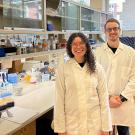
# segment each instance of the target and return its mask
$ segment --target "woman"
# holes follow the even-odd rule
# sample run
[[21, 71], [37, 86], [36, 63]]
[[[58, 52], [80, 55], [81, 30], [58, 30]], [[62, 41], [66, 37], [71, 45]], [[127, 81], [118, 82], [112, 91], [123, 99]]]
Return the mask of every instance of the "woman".
[[61, 135], [108, 135], [111, 128], [111, 123], [109, 106], [108, 101], [108, 95], [106, 87], [106, 83], [103, 70], [100, 65], [96, 64], [94, 57], [87, 38], [84, 34], [80, 33], [73, 33], [69, 38], [67, 45], [67, 54], [69, 55], [70, 59], [65, 63], [59, 67], [56, 76], [56, 92], [55, 96], [54, 117], [54, 131]]

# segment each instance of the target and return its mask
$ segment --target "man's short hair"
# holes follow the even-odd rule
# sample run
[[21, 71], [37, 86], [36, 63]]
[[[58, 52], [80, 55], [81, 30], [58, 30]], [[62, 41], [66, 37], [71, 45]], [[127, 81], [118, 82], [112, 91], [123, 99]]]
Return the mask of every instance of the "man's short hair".
[[106, 29], [106, 27], [107, 23], [112, 22], [114, 22], [118, 24], [120, 29], [120, 24], [118, 20], [114, 18], [111, 18], [107, 20], [104, 26], [104, 29]]

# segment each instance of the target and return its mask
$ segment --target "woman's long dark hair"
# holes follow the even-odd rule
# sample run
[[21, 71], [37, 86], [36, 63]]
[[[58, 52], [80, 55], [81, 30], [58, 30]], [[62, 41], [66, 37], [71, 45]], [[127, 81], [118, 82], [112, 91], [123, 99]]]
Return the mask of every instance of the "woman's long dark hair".
[[85, 43], [87, 50], [85, 54], [85, 60], [87, 64], [89, 72], [91, 73], [95, 72], [96, 67], [94, 55], [93, 56], [92, 50], [89, 44], [88, 38], [82, 33], [75, 33], [71, 34], [67, 42], [66, 51], [67, 49], [67, 53], [71, 59], [72, 57], [73, 59], [74, 55], [71, 50], [73, 40], [77, 37], [80, 37], [83, 42]]

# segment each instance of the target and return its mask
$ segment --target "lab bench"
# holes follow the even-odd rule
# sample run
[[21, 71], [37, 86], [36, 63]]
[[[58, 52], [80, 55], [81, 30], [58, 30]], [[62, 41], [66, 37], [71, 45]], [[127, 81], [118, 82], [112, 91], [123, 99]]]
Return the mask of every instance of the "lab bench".
[[9, 109], [9, 110], [13, 115], [13, 117], [6, 117], [6, 114], [4, 114], [5, 112], [2, 114], [2, 118], [0, 118], [0, 135], [36, 135], [36, 121], [42, 117], [46, 114], [53, 109], [54, 101], [54, 92], [55, 86], [54, 88], [55, 82], [53, 81], [47, 81], [43, 83], [34, 84], [24, 83], [18, 84], [23, 88], [22, 95], [20, 96], [14, 96], [15, 105], [16, 106]]

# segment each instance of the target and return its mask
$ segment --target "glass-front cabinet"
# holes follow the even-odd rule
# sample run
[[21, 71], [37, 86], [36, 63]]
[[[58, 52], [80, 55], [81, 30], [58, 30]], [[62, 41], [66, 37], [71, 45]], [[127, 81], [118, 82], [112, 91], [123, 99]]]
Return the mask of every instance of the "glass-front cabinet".
[[101, 19], [100, 23], [101, 21], [100, 28], [101, 26], [101, 31], [105, 30], [104, 29], [104, 25], [107, 19], [114, 17], [110, 14], [102, 13], [101, 14]]
[[81, 8], [81, 30], [84, 31], [92, 31], [93, 26], [94, 28], [92, 20], [93, 11], [86, 8]]
[[43, 5], [43, 1], [41, 0], [0, 0], [0, 23], [1, 21], [0, 27], [1, 29], [7, 27], [12, 27], [12, 28], [16, 27], [23, 28], [34, 28], [43, 29], [44, 20], [43, 19], [43, 12], [44, 8]]
[[102, 26], [108, 15], [104, 13], [90, 9], [90, 7], [78, 4], [74, 2], [66, 0], [16, 0], [0, 0], [0, 29], [10, 28], [14, 29], [15, 28], [25, 28], [42, 29], [45, 31], [59, 31], [63, 32], [72, 31], [87, 31], [92, 32], [94, 31], [99, 32], [102, 30]]
[[[102, 30], [102, 26], [104, 22], [102, 22], [102, 12], [96, 11], [88, 7], [76, 4], [73, 1], [73, 4], [70, 0], [70, 2], [62, 0], [59, 5], [58, 12], [59, 16], [61, 16], [61, 21], [62, 31], [72, 31], [77, 30], [75, 31], [94, 32], [99, 32], [99, 34]], [[106, 17], [108, 15], [104, 13]]]
[[84, 31], [100, 31], [100, 13], [96, 11], [82, 7], [81, 10], [81, 30]]
[[74, 4], [68, 2], [62, 1], [60, 5], [59, 12], [59, 13], [62, 17], [62, 29], [63, 31], [67, 30], [65, 31], [72, 30], [80, 30], [80, 7]]

